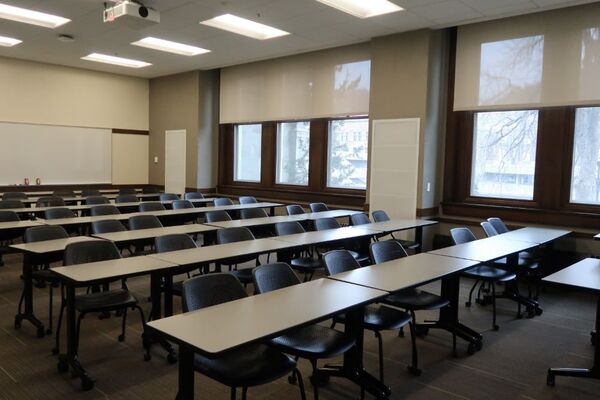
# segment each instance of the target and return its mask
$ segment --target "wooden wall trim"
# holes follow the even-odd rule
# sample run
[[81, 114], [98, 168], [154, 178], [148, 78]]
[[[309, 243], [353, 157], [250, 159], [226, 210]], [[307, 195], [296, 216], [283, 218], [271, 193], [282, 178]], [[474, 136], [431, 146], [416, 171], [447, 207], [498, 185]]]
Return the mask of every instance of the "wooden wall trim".
[[127, 134], [140, 135], [144, 135], [149, 136], [149, 134], [150, 134], [148, 130], [139, 130], [127, 129], [113, 128], [112, 131], [113, 134]]
[[430, 208], [417, 208], [416, 213], [417, 217], [431, 217], [439, 215], [439, 207], [432, 207]]

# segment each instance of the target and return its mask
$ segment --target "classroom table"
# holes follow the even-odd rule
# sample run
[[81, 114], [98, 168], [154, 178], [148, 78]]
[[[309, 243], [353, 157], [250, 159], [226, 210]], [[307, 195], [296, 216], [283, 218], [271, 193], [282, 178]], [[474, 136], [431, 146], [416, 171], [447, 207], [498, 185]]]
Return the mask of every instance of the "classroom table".
[[[76, 204], [78, 205], [51, 206], [43, 207], [29, 207], [17, 209], [5, 209], [8, 210], [23, 214], [23, 213], [41, 215], [48, 209], [57, 208], [67, 208], [74, 211], [88, 211], [92, 208], [99, 205]], [[133, 208], [137, 209], [143, 202], [133, 202], [115, 203], [113, 202], [109, 205], [113, 205], [119, 209], [129, 209]], [[187, 200], [194, 204], [208, 204], [213, 202], [215, 198], [204, 198], [202, 199], [197, 199]], [[172, 203], [176, 200], [169, 200], [165, 201], [157, 201], [169, 208], [172, 208]], [[74, 202], [73, 198], [65, 198], [65, 203]], [[35, 204], [35, 201], [23, 201], [24, 204]], [[81, 201], [81, 198], [77, 199]]]
[[[23, 221], [12, 221], [0, 222], [0, 242], [7, 240], [9, 244], [11, 240], [21, 235], [24, 230], [30, 227], [44, 225], [40, 222], [36, 221], [25, 220]], [[4, 262], [2, 259], [2, 253], [0, 253], [0, 266], [4, 266]], [[3, 252], [6, 248], [0, 248]]]
[[33, 283], [32, 274], [34, 265], [43, 264], [50, 257], [59, 253], [63, 252], [67, 245], [72, 243], [99, 239], [83, 236], [60, 239], [18, 244], [11, 245], [10, 247], [24, 254], [22, 272], [23, 286], [23, 311], [19, 308], [15, 317], [14, 325], [16, 329], [20, 328], [23, 320], [30, 321], [37, 329], [37, 336], [40, 338], [44, 337], [45, 331], [43, 323], [35, 316], [33, 308]]
[[572, 233], [571, 231], [561, 229], [532, 227], [525, 227], [504, 233], [498, 235], [499, 237], [512, 240], [534, 243], [540, 245], [545, 245]]
[[156, 237], [172, 234], [187, 234], [192, 235], [201, 233], [204, 234], [213, 233], [220, 228], [219, 227], [200, 224], [187, 224], [183, 225], [180, 225], [149, 229], [131, 230], [98, 234], [91, 234], [95, 237], [111, 241], [120, 246], [153, 242]]
[[228, 350], [252, 343], [263, 341], [300, 326], [321, 321], [345, 311], [346, 317], [345, 329], [356, 338], [357, 344], [344, 355], [344, 362], [337, 374], [354, 382], [377, 398], [387, 398], [391, 393], [390, 389], [364, 370], [362, 362], [363, 325], [364, 306], [386, 296], [387, 292], [329, 279], [319, 279], [277, 290], [150, 322], [147, 326], [148, 330], [163, 336], [179, 345], [179, 375], [177, 400], [190, 400], [194, 398], [194, 354], [199, 353], [208, 356], [217, 356]]
[[[592, 293], [597, 297], [597, 302], [595, 328], [596, 333], [600, 331], [600, 259], [591, 258], [587, 258], [544, 278], [543, 281], [579, 289]], [[577, 368], [549, 368], [547, 374], [547, 384], [550, 386], [555, 386], [555, 376], [565, 376], [585, 378], [600, 379], [600, 344], [596, 343], [592, 367], [587, 369]]]
[[[75, 296], [76, 287], [87, 287], [111, 281], [117, 279], [149, 274], [157, 281], [163, 270], [176, 268], [176, 266], [164, 261], [148, 257], [140, 256], [76, 265], [52, 268], [52, 271], [58, 275], [65, 286], [66, 300], [66, 317], [67, 348], [66, 353], [59, 354], [58, 368], [59, 372], [66, 372], [70, 369], [81, 381], [82, 389], [87, 390], [92, 389], [95, 382], [82, 366], [77, 352]], [[150, 340], [144, 332], [143, 336], [144, 346], [148, 346]], [[170, 352], [170, 360], [175, 361], [174, 354]], [[160, 343], [168, 347], [168, 343]], [[158, 294], [153, 293], [153, 297]]]
[[297, 245], [306, 246], [328, 244], [335, 242], [348, 240], [365, 238], [375, 236], [377, 232], [360, 226], [349, 226], [333, 229], [318, 231], [311, 231], [289, 235], [278, 236], [271, 238], [274, 240], [297, 244]]
[[377, 236], [379, 237], [385, 236], [392, 233], [411, 229], [415, 229], [415, 242], [419, 244], [416, 250], [416, 253], [420, 253], [423, 248], [423, 228], [429, 226], [438, 224], [437, 221], [422, 219], [393, 219], [388, 221], [374, 222], [367, 224], [357, 225], [369, 229], [382, 232], [382, 234]]

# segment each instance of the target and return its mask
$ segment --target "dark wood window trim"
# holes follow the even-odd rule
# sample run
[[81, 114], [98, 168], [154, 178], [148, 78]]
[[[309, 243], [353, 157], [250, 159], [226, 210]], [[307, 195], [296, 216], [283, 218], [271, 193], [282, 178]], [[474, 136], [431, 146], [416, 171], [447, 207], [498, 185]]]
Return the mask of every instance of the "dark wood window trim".
[[142, 135], [149, 136], [149, 131], [147, 130], [141, 130], [127, 129], [113, 128], [112, 131], [113, 134], [125, 134]]

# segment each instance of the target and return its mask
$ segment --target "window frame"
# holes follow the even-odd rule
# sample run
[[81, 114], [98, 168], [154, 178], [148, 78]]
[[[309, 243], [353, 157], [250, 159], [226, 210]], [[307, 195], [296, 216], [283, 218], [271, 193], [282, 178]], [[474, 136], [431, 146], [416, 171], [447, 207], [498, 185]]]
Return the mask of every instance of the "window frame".
[[[274, 156], [275, 162], [273, 166], [274, 174], [274, 180], [273, 184], [278, 187], [302, 188], [306, 188], [310, 187], [311, 173], [312, 156], [312, 152], [313, 120], [309, 119], [304, 119], [306, 120], [278, 121], [275, 124], [275, 137]], [[299, 184], [279, 182], [277, 181], [279, 157], [279, 131], [281, 124], [290, 123], [299, 123], [302, 122], [309, 122], [309, 160], [307, 182], [306, 184]]]

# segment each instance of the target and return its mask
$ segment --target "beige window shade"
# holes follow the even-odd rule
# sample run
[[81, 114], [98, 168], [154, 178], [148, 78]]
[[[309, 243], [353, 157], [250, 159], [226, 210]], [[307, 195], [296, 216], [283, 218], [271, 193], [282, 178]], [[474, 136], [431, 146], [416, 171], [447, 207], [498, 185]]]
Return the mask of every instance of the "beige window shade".
[[576, 7], [465, 26], [458, 28], [456, 63], [454, 110], [504, 109], [589, 104], [600, 103], [600, 4]]
[[356, 45], [330, 50], [322, 51], [248, 64], [224, 68], [221, 74], [220, 109], [220, 123], [234, 123], [285, 120], [296, 120], [312, 118], [367, 114], [369, 110], [370, 68], [370, 53], [367, 45]]

